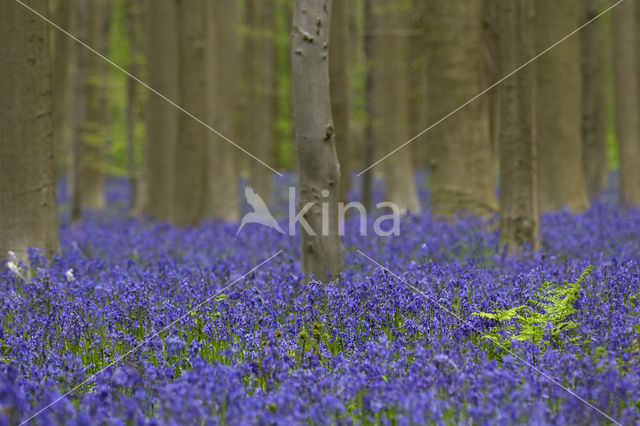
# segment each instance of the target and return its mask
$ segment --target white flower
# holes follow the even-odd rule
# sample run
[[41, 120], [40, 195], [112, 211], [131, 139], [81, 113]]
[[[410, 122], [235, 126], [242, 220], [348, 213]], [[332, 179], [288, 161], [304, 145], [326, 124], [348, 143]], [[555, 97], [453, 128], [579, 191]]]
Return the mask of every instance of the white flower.
[[12, 260], [7, 262], [7, 267], [17, 276], [21, 276], [21, 271], [19, 267], [15, 262], [15, 261]]
[[65, 274], [66, 276], [66, 280], [69, 282], [75, 281], [75, 277], [73, 273], [73, 269], [68, 269]]

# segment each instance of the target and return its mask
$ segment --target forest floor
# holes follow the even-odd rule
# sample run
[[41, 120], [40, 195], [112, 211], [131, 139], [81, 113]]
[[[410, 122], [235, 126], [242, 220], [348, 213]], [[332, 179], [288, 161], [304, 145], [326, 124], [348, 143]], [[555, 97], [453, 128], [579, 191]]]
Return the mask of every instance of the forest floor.
[[[253, 224], [236, 236], [237, 224], [208, 223], [182, 230], [164, 223], [128, 218], [126, 185], [119, 181], [108, 185], [109, 210], [88, 214], [82, 224], [68, 224], [66, 204], [61, 202], [62, 253], [50, 262], [33, 252], [31, 267], [0, 266], [0, 425], [30, 419], [35, 424], [145, 424], [309, 424], [379, 423], [384, 424], [610, 424], [612, 419], [623, 424], [640, 423], [640, 209], [619, 210], [609, 193], [582, 215], [565, 211], [542, 216], [542, 251], [518, 257], [507, 256], [498, 249], [496, 219], [465, 218], [449, 223], [422, 214], [403, 217], [399, 237], [359, 236], [357, 222], [348, 221], [344, 244], [345, 272], [342, 279], [330, 285], [305, 284], [300, 274], [298, 239]], [[285, 212], [286, 178], [274, 187], [274, 202]], [[428, 195], [423, 187], [422, 198], [428, 205]]]

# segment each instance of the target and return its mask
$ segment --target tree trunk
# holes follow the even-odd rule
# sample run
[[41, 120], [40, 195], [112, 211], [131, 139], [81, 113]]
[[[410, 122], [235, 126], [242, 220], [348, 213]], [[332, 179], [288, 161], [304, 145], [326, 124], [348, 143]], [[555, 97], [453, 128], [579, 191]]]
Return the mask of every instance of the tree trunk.
[[[82, 218], [81, 192], [80, 185], [81, 174], [80, 176], [86, 108], [86, 96], [85, 96], [87, 73], [86, 67], [88, 52], [86, 48], [79, 44], [75, 44], [74, 49], [75, 68], [73, 76], [73, 114], [71, 126], [72, 132], [69, 153], [70, 158], [68, 184], [71, 207], [71, 218], [73, 222], [79, 222]], [[88, 13], [87, 0], [78, 0], [75, 5], [74, 22], [73, 28], [79, 40], [87, 40], [87, 17]]]
[[620, 181], [619, 187], [621, 204], [640, 206], [640, 131], [638, 123], [638, 117], [640, 113], [638, 95], [638, 75], [637, 48], [635, 7], [636, 3], [632, 1], [625, 1], [613, 10], [613, 25], [614, 88], [616, 129], [620, 169], [619, 173]]
[[[179, 68], [180, 101], [183, 107], [197, 117], [202, 118], [206, 117], [206, 78], [205, 71], [206, 51], [205, 0], [178, 0]], [[174, 221], [179, 226], [193, 225], [198, 223], [202, 213], [202, 203], [204, 196], [205, 168], [205, 145], [207, 137], [206, 128], [185, 114], [180, 114], [178, 122], [179, 133], [175, 153], [175, 166]]]
[[[410, 90], [408, 86], [409, 38], [402, 34], [398, 34], [398, 30], [405, 30], [409, 24], [408, 11], [401, 3], [393, 0], [377, 0], [372, 3], [373, 30], [371, 66], [372, 70], [372, 127], [374, 145], [383, 149], [375, 149], [380, 157], [386, 155], [412, 137], [409, 119], [409, 94]], [[381, 163], [384, 178], [387, 201], [393, 202], [402, 210], [419, 212], [420, 208], [414, 178], [410, 147], [406, 147], [397, 151]]]
[[[580, 37], [571, 37], [538, 60], [536, 65], [538, 90], [537, 101], [538, 176], [540, 208], [541, 212], [558, 210], [567, 205], [574, 212], [584, 211], [588, 206], [583, 170], [581, 128], [581, 98]], [[536, 51], [542, 51], [579, 26], [581, 13], [580, 0], [537, 0], [536, 5], [535, 31]]]
[[[14, 0], [1, 0], [0, 5], [0, 85], [0, 202], [0, 258], [6, 257], [9, 251], [13, 251], [20, 260], [28, 260], [27, 248], [38, 247], [50, 255], [59, 250], [57, 212], [56, 207], [52, 133], [51, 60], [49, 54], [49, 30], [46, 23]], [[38, 0], [29, 4], [41, 11], [47, 9], [47, 0]]]
[[[245, 111], [244, 121], [247, 128], [247, 141], [252, 154], [269, 164], [274, 145], [275, 111], [275, 29], [274, 10], [271, 4], [262, 0], [248, 0], [247, 5], [249, 9], [249, 21], [255, 24], [250, 28], [248, 61], [250, 69], [248, 104]], [[249, 158], [250, 183], [267, 204], [270, 200], [272, 172], [261, 163]]]
[[[66, 141], [69, 137], [69, 128], [68, 124], [71, 116], [71, 104], [69, 100], [71, 90], [70, 81], [70, 67], [72, 56], [72, 51], [75, 42], [67, 35], [54, 28], [51, 33], [53, 36], [55, 45], [52, 82], [52, 91], [54, 99], [52, 117], [54, 145], [54, 153], [56, 157], [61, 157], [60, 161], [56, 161], [57, 165], [61, 165], [65, 163], [63, 155], [68, 147]], [[74, 3], [67, 1], [59, 1], [56, 9], [57, 24], [62, 28], [68, 31], [72, 31], [71, 27], [72, 19], [72, 14], [74, 10]]]
[[[214, 2], [207, 2], [208, 41], [207, 46], [207, 98], [208, 122], [223, 134], [229, 136], [235, 133], [236, 89], [236, 66], [237, 62], [236, 41], [236, 0], [218, 0]], [[220, 219], [226, 221], [238, 221], [239, 206], [235, 157], [235, 148], [229, 143], [212, 132], [208, 132], [206, 150], [207, 161], [206, 194], [204, 204], [204, 217]], [[272, 126], [268, 126], [262, 131], [268, 131]], [[257, 164], [264, 168], [262, 164]]]
[[[581, 33], [582, 51], [582, 142], [583, 150], [583, 165], [586, 189], [590, 200], [594, 199], [601, 191], [606, 181], [608, 168], [605, 128], [605, 104], [602, 65], [603, 58], [601, 49], [600, 28], [597, 22], [583, 29]], [[583, 6], [583, 23], [593, 19], [599, 12], [600, 0], [588, 0]]]
[[369, 168], [373, 165], [375, 154], [375, 148], [373, 138], [374, 133], [373, 128], [373, 103], [374, 99], [373, 92], [373, 81], [374, 77], [373, 68], [370, 63], [374, 57], [374, 38], [373, 34], [375, 23], [373, 17], [373, 4], [374, 0], [364, 0], [364, 44], [363, 48], [364, 52], [366, 68], [365, 75], [365, 113], [366, 119], [363, 146], [363, 167], [366, 171], [362, 175], [361, 197], [363, 205], [367, 211], [372, 211], [373, 207], [373, 196], [372, 192], [373, 184], [373, 169]]
[[[308, 202], [314, 204], [302, 217], [308, 221], [311, 228], [309, 232], [301, 225], [301, 237], [302, 270], [307, 274], [312, 274], [318, 279], [324, 282], [337, 277], [343, 270], [342, 250], [338, 229], [337, 203], [340, 174], [335, 145], [335, 135], [331, 111], [329, 82], [328, 47], [330, 30], [331, 0], [296, 0], [293, 16], [292, 31], [292, 68], [294, 123], [299, 176], [298, 207], [300, 212]], [[328, 226], [323, 230], [323, 221]], [[326, 209], [320, 204], [326, 204]]]
[[330, 56], [329, 60], [330, 74], [330, 91], [332, 106], [332, 114], [334, 118], [336, 138], [336, 147], [341, 173], [339, 193], [339, 201], [346, 203], [350, 183], [349, 144], [350, 135], [349, 122], [349, 96], [350, 92], [348, 70], [348, 32], [347, 23], [348, 17], [347, 0], [333, 0], [332, 10], [330, 43], [329, 48]]
[[[127, 168], [130, 192], [130, 212], [135, 214], [139, 204], [138, 195], [138, 182], [136, 170], [135, 151], [136, 143], [135, 132], [137, 91], [138, 83], [131, 78], [127, 78], [126, 107], [125, 113], [126, 121], [125, 125], [126, 129], [127, 145]], [[141, 77], [140, 74], [139, 57], [141, 53], [141, 45], [138, 27], [140, 19], [141, 10], [141, 3], [137, 0], [127, 0], [126, 5], [126, 21], [127, 35], [129, 43], [129, 71], [132, 75]]]
[[[494, 187], [490, 125], [489, 103], [487, 97], [481, 97], [459, 111], [452, 117], [434, 127], [427, 135], [429, 141], [431, 198], [434, 213], [450, 217], [459, 212], [472, 212], [481, 216], [498, 210]], [[462, 2], [443, 0], [432, 0], [427, 3], [426, 24], [428, 45], [427, 58], [428, 122], [435, 123], [450, 112], [476, 95], [486, 87], [486, 82], [483, 53], [482, 0]]]
[[[537, 201], [536, 138], [535, 131], [536, 114], [535, 101], [536, 91], [535, 64], [531, 64], [503, 82], [500, 86], [500, 208], [500, 245], [506, 245], [509, 252], [521, 252], [526, 245], [534, 249], [539, 249], [539, 217]], [[498, 14], [500, 33], [500, 74], [505, 75], [534, 56], [533, 28], [534, 2], [530, 0], [500, 2]]]
[[[85, 84], [86, 110], [80, 162], [79, 179], [80, 202], [82, 207], [99, 210], [104, 208], [106, 204], [104, 193], [104, 178], [102, 170], [107, 139], [108, 104], [107, 95], [108, 70], [105, 61], [93, 53], [87, 57]], [[106, 56], [108, 56], [110, 16], [110, 0], [89, 0], [88, 5], [88, 19], [89, 45], [94, 46], [97, 51]]]
[[[151, 94], [148, 101], [146, 140], [143, 169], [145, 176], [143, 212], [163, 221], [173, 221], [174, 191], [174, 173], [176, 149], [178, 137], [178, 123], [181, 112], [158, 96]], [[148, 78], [150, 86], [180, 105], [179, 93], [178, 72], [179, 63], [176, 0], [155, 0], [153, 7], [149, 7], [149, 49]]]

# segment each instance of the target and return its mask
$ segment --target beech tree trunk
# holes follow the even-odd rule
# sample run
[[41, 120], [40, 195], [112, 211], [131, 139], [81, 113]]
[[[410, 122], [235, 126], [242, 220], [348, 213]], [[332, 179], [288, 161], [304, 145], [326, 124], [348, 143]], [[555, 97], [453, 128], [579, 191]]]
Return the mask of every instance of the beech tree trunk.
[[[538, 90], [537, 103], [538, 175], [540, 207], [541, 212], [554, 211], [567, 206], [574, 212], [584, 211], [588, 206], [583, 170], [581, 119], [581, 76], [580, 37], [570, 37], [538, 60], [536, 64]], [[542, 51], [580, 26], [581, 6], [580, 0], [537, 0], [535, 26], [536, 51]]]
[[[72, 114], [70, 101], [71, 87], [70, 71], [72, 60], [72, 52], [74, 48], [74, 41], [67, 35], [56, 29], [50, 30], [55, 43], [52, 80], [52, 91], [54, 99], [52, 117], [54, 144], [54, 155], [62, 157], [60, 161], [55, 162], [61, 164], [65, 163], [64, 154], [68, 147], [67, 141], [69, 137], [70, 129], [68, 125]], [[68, 31], [72, 31], [71, 25], [74, 8], [74, 3], [67, 1], [59, 1], [57, 5], [56, 16], [56, 23], [62, 28]]]
[[[521, 252], [526, 245], [534, 249], [539, 249], [539, 217], [537, 199], [536, 140], [536, 114], [535, 101], [536, 91], [535, 64], [530, 64], [499, 85], [500, 96], [500, 243], [507, 246], [507, 250], [514, 253]], [[534, 14], [534, 2], [529, 0], [499, 2], [498, 16], [500, 31], [500, 69], [503, 76], [534, 56], [533, 24]]]
[[[174, 177], [175, 151], [178, 138], [178, 124], [180, 112], [157, 95], [151, 94], [148, 99], [145, 152], [144, 157], [144, 189], [146, 194], [143, 201], [143, 212], [161, 221], [172, 221], [174, 201]], [[150, 86], [180, 105], [178, 71], [179, 63], [176, 0], [155, 0], [153, 7], [149, 7], [149, 40], [148, 79]]]
[[[207, 64], [207, 99], [208, 121], [212, 127], [231, 138], [235, 130], [235, 115], [237, 94], [236, 85], [237, 54], [236, 49], [236, 0], [218, 0], [214, 2], [207, 2], [206, 18], [208, 23]], [[237, 221], [239, 214], [238, 186], [236, 179], [235, 148], [225, 140], [212, 132], [208, 132], [205, 151], [207, 159], [206, 176], [206, 194], [204, 204], [204, 217], [219, 219], [226, 221]], [[267, 131], [273, 127], [267, 126], [263, 131]], [[262, 164], [257, 164], [264, 168]]]
[[[471, 212], [482, 215], [497, 211], [497, 201], [494, 188], [489, 103], [487, 97], [482, 97], [458, 111], [455, 115], [431, 129], [427, 135], [429, 142], [431, 198], [434, 213], [450, 217], [459, 212]], [[427, 3], [427, 59], [428, 123], [434, 123], [487, 87], [486, 82], [483, 53], [482, 0], [473, 0], [462, 2], [443, 0], [432, 0]]]
[[[249, 56], [247, 56], [250, 76], [249, 81], [249, 96], [244, 119], [247, 130], [247, 142], [253, 155], [270, 165], [274, 146], [274, 132], [276, 115], [275, 104], [276, 65], [275, 60], [275, 28], [274, 9], [270, 3], [262, 0], [248, 0], [247, 4], [249, 16], [249, 22], [253, 22], [256, 26], [250, 26], [249, 45]], [[267, 204], [271, 197], [271, 181], [274, 173], [259, 162], [249, 158], [250, 183]]]
[[[105, 146], [107, 142], [108, 105], [107, 100], [107, 65], [104, 60], [91, 53], [87, 58], [87, 63], [85, 79], [85, 119], [82, 144], [80, 155], [79, 185], [80, 203], [82, 207], [99, 210], [104, 208], [106, 204], [104, 193], [104, 178], [102, 170]], [[87, 2], [88, 8], [88, 44], [104, 55], [108, 55], [110, 16], [110, 0], [91, 0]]]
[[[582, 131], [583, 165], [586, 189], [589, 199], [593, 200], [601, 191], [606, 181], [608, 168], [605, 126], [605, 104], [602, 65], [603, 58], [600, 37], [601, 27], [596, 22], [581, 30], [582, 54]], [[599, 12], [600, 0], [587, 0], [583, 6], [583, 23], [593, 19]]]
[[[331, 0], [296, 0], [294, 8], [292, 28], [292, 68], [294, 123], [299, 176], [298, 199], [298, 211], [304, 210], [306, 203], [312, 203], [312, 207], [301, 216], [309, 222], [311, 233], [301, 225], [301, 242], [302, 270], [307, 274], [311, 274], [323, 282], [336, 278], [343, 270], [343, 264], [340, 238], [338, 234], [338, 221], [337, 208], [340, 173], [335, 146], [335, 134], [331, 111], [329, 80], [328, 47], [330, 30]], [[323, 231], [323, 221], [326, 221], [327, 227]], [[322, 209], [325, 202], [328, 208]]]
[[330, 91], [332, 106], [332, 114], [334, 118], [336, 137], [336, 147], [341, 173], [339, 193], [339, 201], [347, 203], [347, 194], [350, 184], [349, 145], [350, 134], [349, 121], [349, 96], [350, 92], [348, 70], [348, 30], [347, 26], [348, 16], [347, 0], [333, 0], [332, 10], [330, 43], [329, 47], [330, 55], [329, 61], [330, 73]]
[[[14, 0], [0, 0], [0, 94], [0, 185], [0, 258], [5, 258], [9, 251], [13, 251], [20, 260], [28, 260], [27, 248], [38, 247], [50, 255], [59, 250], [58, 226], [56, 205], [52, 131], [51, 62], [49, 54], [49, 30], [46, 23]], [[36, 0], [29, 4], [39, 10], [47, 10], [47, 0]]]
[[[371, 119], [373, 142], [376, 148], [376, 160], [392, 151], [412, 137], [410, 124], [408, 75], [409, 49], [410, 40], [403, 32], [409, 25], [408, 12], [403, 3], [392, 0], [375, 0], [372, 4], [373, 33], [371, 56], [372, 77], [371, 98], [372, 114]], [[394, 203], [402, 210], [420, 212], [420, 207], [413, 172], [412, 151], [408, 146], [388, 157], [380, 164], [384, 177], [386, 200]]]
[[[86, 67], [88, 52], [86, 48], [79, 44], [75, 44], [74, 49], [75, 68], [73, 75], [73, 113], [71, 126], [72, 132], [69, 152], [70, 158], [68, 183], [71, 205], [71, 218], [74, 223], [82, 220], [82, 213], [80, 179], [81, 164], [86, 110], [86, 98], [85, 94], [87, 73]], [[87, 0], [78, 0], [75, 6], [74, 23], [73, 28], [75, 33], [80, 40], [87, 40], [87, 17], [88, 13]]]
[[619, 165], [619, 195], [621, 204], [640, 206], [640, 131], [638, 120], [640, 112], [638, 90], [638, 71], [636, 25], [635, 7], [636, 3], [632, 1], [625, 1], [612, 10], [613, 16], [614, 95], [615, 101], [616, 131], [618, 143]]
[[[180, 114], [178, 122], [179, 133], [175, 153], [174, 221], [179, 226], [196, 225], [199, 221], [203, 208], [206, 157], [205, 144], [208, 136], [206, 128], [185, 114]], [[180, 73], [179, 81], [181, 105], [188, 111], [203, 120], [206, 116], [206, 76], [205, 72], [206, 50], [206, 13], [205, 0], [178, 0], [179, 69]]]

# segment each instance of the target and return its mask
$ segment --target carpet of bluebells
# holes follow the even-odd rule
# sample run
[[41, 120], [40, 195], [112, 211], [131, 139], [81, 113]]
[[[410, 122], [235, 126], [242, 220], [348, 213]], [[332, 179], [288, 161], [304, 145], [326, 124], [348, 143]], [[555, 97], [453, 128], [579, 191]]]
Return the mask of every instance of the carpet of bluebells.
[[[87, 212], [82, 224], [70, 224], [63, 187], [60, 193], [62, 253], [49, 261], [33, 251], [29, 265], [0, 264], [0, 424], [16, 424], [57, 400], [29, 422], [33, 424], [399, 424], [611, 424], [607, 418], [521, 361], [526, 361], [622, 424], [640, 424], [640, 210], [617, 208], [613, 189], [583, 214], [575, 215], [565, 211], [542, 216], [543, 250], [512, 258], [498, 249], [497, 218], [486, 220], [470, 217], [445, 223], [426, 214], [403, 217], [399, 237], [360, 236], [358, 221], [348, 220], [344, 243], [345, 271], [343, 279], [326, 286], [305, 280], [300, 271], [298, 239], [252, 224], [236, 236], [237, 225], [211, 222], [187, 229], [128, 216], [126, 183], [115, 181], [108, 188], [109, 209], [101, 213]], [[471, 314], [522, 305], [546, 282], [573, 283], [590, 264], [595, 267], [582, 283], [569, 320], [578, 325], [570, 330], [553, 330], [552, 324], [538, 342], [513, 340], [508, 353], [481, 336], [496, 325], [496, 321]], [[284, 215], [290, 176], [277, 182], [272, 201]], [[224, 290], [226, 286], [281, 249], [279, 255]], [[373, 264], [356, 250], [361, 250], [402, 278], [406, 283]], [[427, 208], [429, 195], [423, 189], [421, 197]], [[113, 359], [129, 354], [111, 367]]]

